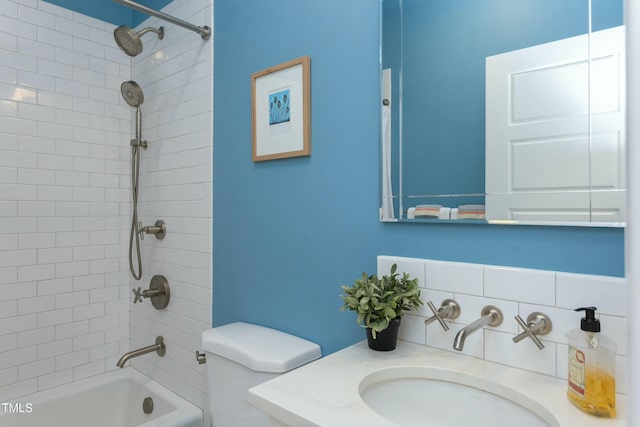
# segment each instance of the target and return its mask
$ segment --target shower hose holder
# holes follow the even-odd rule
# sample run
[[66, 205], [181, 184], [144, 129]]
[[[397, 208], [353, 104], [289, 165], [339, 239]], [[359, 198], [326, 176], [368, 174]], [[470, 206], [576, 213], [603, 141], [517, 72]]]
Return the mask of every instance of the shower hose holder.
[[148, 146], [148, 144], [146, 140], [142, 140], [137, 138], [134, 138], [130, 140], [130, 146], [135, 148], [137, 147], [141, 147], [146, 150]]

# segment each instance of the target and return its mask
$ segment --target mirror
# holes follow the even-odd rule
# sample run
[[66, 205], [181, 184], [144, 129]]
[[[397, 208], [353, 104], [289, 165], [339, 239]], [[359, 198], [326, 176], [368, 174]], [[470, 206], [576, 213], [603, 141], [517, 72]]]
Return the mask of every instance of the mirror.
[[465, 221], [473, 223], [500, 223], [623, 226], [625, 213], [624, 38], [622, 0], [457, 0], [382, 0], [382, 76], [383, 100], [382, 115], [382, 221]]

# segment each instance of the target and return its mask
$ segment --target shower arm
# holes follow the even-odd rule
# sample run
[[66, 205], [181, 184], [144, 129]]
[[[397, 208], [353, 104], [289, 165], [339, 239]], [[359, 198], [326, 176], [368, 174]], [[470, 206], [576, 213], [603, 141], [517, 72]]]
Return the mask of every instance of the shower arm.
[[202, 39], [209, 40], [211, 35], [211, 30], [209, 26], [200, 27], [187, 22], [180, 19], [137, 3], [131, 0], [113, 0], [115, 2], [131, 8], [138, 11], [158, 18], [169, 22], [195, 32], [201, 35]]
[[151, 27], [147, 27], [137, 32], [136, 34], [141, 37], [143, 35], [149, 32], [153, 32], [157, 34], [161, 40], [164, 36], [163, 27], [160, 27], [160, 29], [158, 29]]

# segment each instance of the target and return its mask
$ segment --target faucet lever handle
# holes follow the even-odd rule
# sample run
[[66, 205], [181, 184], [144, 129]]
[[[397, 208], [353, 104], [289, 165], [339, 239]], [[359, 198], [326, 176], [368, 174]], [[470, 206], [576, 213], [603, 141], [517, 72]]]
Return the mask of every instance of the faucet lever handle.
[[131, 289], [135, 296], [134, 300], [134, 304], [138, 302], [142, 303], [144, 298], [149, 298], [154, 308], [158, 309], [158, 310], [166, 308], [170, 299], [170, 290], [168, 280], [163, 275], [154, 275], [151, 280], [149, 289], [142, 290], [141, 287]]
[[527, 323], [517, 314], [514, 318], [522, 328], [523, 332], [513, 338], [513, 342], [517, 343], [527, 337], [531, 338], [532, 340], [541, 351], [544, 347], [544, 344], [538, 339], [537, 335], [546, 335], [551, 331], [552, 327], [551, 319], [543, 313], [536, 312], [530, 314], [527, 318]]
[[143, 222], [138, 222], [138, 232], [140, 239], [144, 240], [144, 234], [153, 234], [158, 240], [162, 240], [166, 236], [167, 230], [166, 223], [162, 220], [157, 220], [153, 225], [147, 226], [143, 226]]
[[131, 289], [135, 296], [134, 299], [134, 304], [138, 302], [142, 303], [143, 300], [142, 297], [141, 287]]
[[451, 299], [445, 299], [441, 304], [440, 308], [438, 310], [431, 301], [426, 302], [428, 306], [434, 314], [432, 317], [425, 319], [425, 324], [429, 324], [436, 320], [438, 321], [445, 331], [449, 331], [449, 326], [443, 319], [448, 319], [452, 320], [457, 318], [460, 314], [460, 306], [455, 300]]
[[435, 320], [437, 320], [445, 331], [449, 331], [449, 328], [445, 321], [443, 320], [442, 315], [442, 308], [438, 309], [436, 309], [435, 305], [431, 302], [433, 301], [428, 301], [427, 304], [433, 313], [433, 316], [425, 320], [425, 324], [427, 324], [427, 325], [431, 323]]

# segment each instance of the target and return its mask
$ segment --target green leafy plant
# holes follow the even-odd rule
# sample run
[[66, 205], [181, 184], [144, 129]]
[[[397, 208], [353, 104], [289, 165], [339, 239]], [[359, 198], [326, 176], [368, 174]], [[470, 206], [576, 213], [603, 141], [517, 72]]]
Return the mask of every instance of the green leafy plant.
[[375, 339], [377, 333], [387, 328], [391, 320], [402, 317], [405, 312], [414, 311], [422, 304], [416, 278], [410, 279], [408, 273], [403, 273], [401, 278], [397, 272], [397, 265], [393, 264], [391, 268], [391, 274], [379, 278], [375, 275], [368, 276], [365, 272], [360, 279], [356, 279], [352, 286], [341, 285], [344, 294], [340, 295], [344, 303], [340, 311], [350, 310], [358, 313], [357, 323], [363, 327], [372, 329], [372, 335]]

